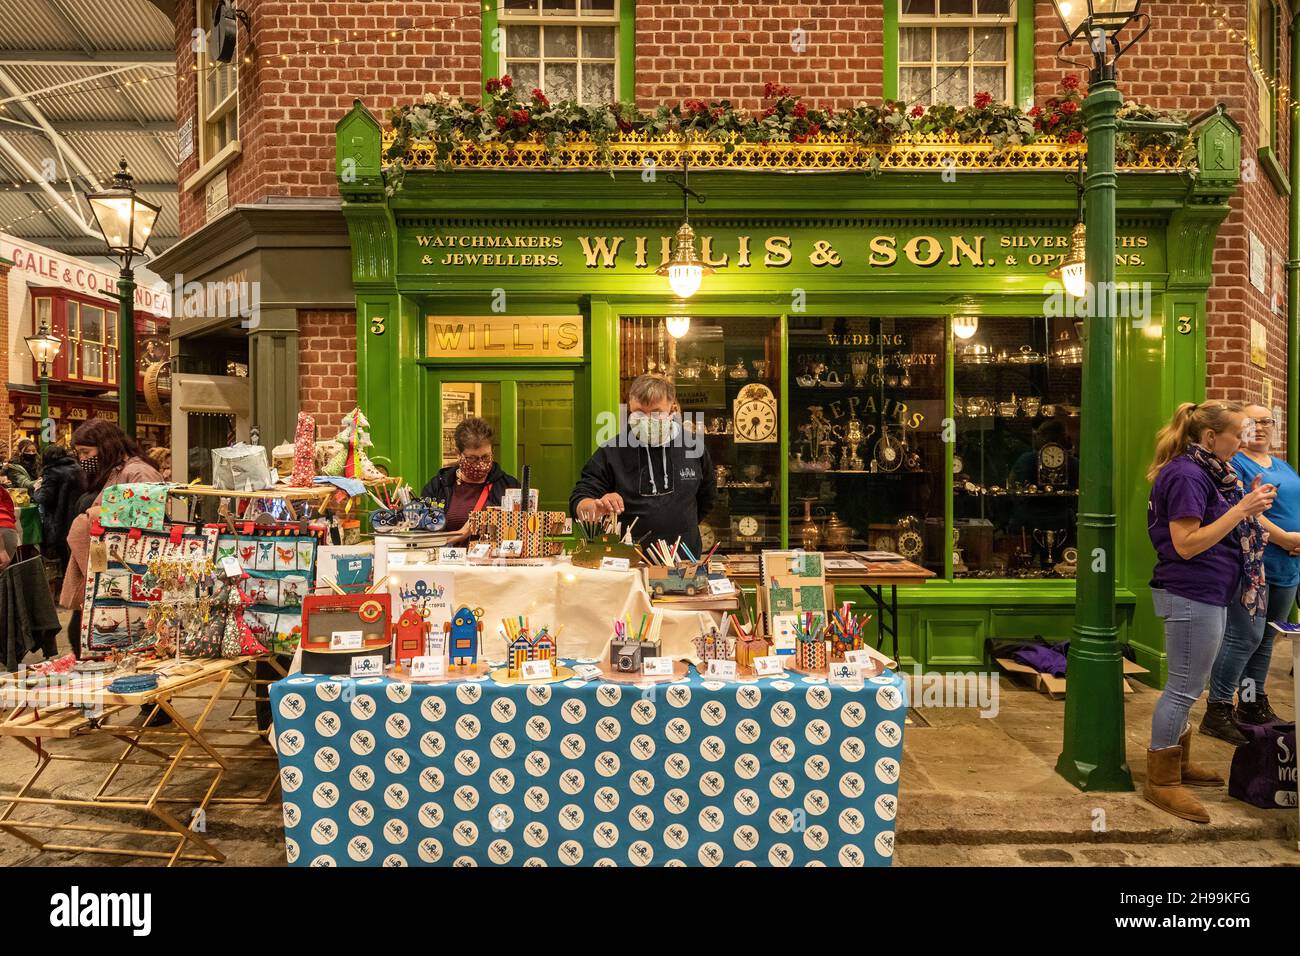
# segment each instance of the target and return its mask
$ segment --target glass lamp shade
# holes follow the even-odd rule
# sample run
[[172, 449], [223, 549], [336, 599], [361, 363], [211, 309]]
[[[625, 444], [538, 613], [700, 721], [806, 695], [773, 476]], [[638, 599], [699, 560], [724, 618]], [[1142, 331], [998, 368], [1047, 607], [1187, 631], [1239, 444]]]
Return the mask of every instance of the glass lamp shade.
[[953, 316], [952, 323], [953, 334], [957, 337], [963, 339], [969, 339], [975, 335], [978, 329], [978, 317], [974, 316]]
[[61, 349], [62, 340], [46, 329], [42, 329], [37, 334], [25, 337], [25, 341], [35, 361], [41, 365], [45, 365], [54, 361]]
[[1093, 29], [1100, 29], [1109, 34], [1117, 33], [1138, 14], [1142, 0], [1053, 0], [1053, 6], [1068, 39], [1073, 39], [1090, 24]]
[[655, 272], [659, 275], [667, 277], [675, 295], [684, 300], [695, 294], [701, 286], [703, 276], [712, 273], [713, 269], [705, 264], [698, 256], [695, 250], [695, 233], [689, 223], [684, 222], [676, 233], [672, 254], [668, 262], [660, 266]]
[[1085, 265], [1086, 261], [1086, 228], [1083, 222], [1077, 222], [1072, 232], [1069, 252], [1059, 266], [1049, 272], [1049, 277], [1059, 279], [1068, 294], [1077, 298], [1082, 297], [1086, 291]]
[[[666, 329], [669, 335], [676, 339], [679, 339], [686, 335], [690, 328], [690, 316], [668, 316], [665, 321]], [[696, 287], [698, 287], [698, 278], [696, 282]]]
[[110, 188], [87, 196], [98, 226], [108, 246], [113, 253], [128, 260], [133, 256], [144, 254], [161, 207], [143, 200], [136, 193], [124, 158]]

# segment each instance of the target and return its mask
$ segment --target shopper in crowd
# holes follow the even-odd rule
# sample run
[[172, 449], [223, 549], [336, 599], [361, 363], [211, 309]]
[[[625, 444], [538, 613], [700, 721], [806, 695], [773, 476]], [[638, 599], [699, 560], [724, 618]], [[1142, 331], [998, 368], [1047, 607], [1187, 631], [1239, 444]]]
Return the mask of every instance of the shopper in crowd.
[[674, 384], [663, 376], [645, 374], [634, 380], [629, 389], [627, 423], [623, 433], [600, 446], [585, 466], [570, 499], [570, 513], [581, 520], [593, 520], [609, 515], [621, 515], [625, 527], [635, 521], [634, 536], [673, 543], [679, 539], [697, 558], [700, 553], [699, 521], [712, 509], [716, 494], [716, 480], [710, 459], [701, 439], [695, 448], [686, 441]]
[[[1287, 620], [1293, 607], [1300, 578], [1300, 478], [1286, 461], [1269, 453], [1276, 425], [1268, 408], [1254, 403], [1244, 408], [1248, 419], [1245, 448], [1232, 459], [1233, 468], [1247, 486], [1258, 481], [1277, 489], [1273, 506], [1258, 518], [1269, 538], [1264, 553], [1266, 599], [1264, 613], [1252, 615], [1241, 601], [1229, 603], [1224, 638], [1212, 671], [1208, 707], [1199, 731], [1239, 745], [1248, 739], [1233, 723], [1266, 724], [1282, 720], [1271, 708], [1264, 687], [1272, 655], [1273, 631], [1268, 623]], [[1233, 707], [1234, 692], [1238, 699], [1235, 714]]]
[[1156, 614], [1163, 619], [1169, 678], [1153, 713], [1144, 797], [1155, 806], [1187, 820], [1210, 822], [1204, 807], [1183, 785], [1218, 786], [1224, 782], [1218, 774], [1190, 762], [1190, 708], [1204, 691], [1223, 636], [1230, 604], [1241, 604], [1250, 615], [1263, 615], [1267, 601], [1263, 559], [1266, 534], [1257, 517], [1273, 505], [1275, 489], [1256, 478], [1251, 489], [1245, 490], [1229, 462], [1241, 448], [1245, 416], [1242, 404], [1234, 402], [1183, 403], [1158, 436], [1148, 479], [1153, 482], [1148, 509], [1148, 531], [1158, 557], [1150, 587]]
[[84, 488], [84, 476], [79, 464], [61, 444], [48, 445], [42, 455], [41, 478], [38, 486], [33, 493], [33, 499], [40, 509], [43, 541], [49, 553], [58, 557], [62, 568], [68, 560], [67, 536], [77, 512], [76, 507]]
[[470, 512], [501, 504], [506, 489], [519, 487], [519, 482], [512, 476], [505, 473], [495, 461], [492, 444], [494, 432], [490, 424], [482, 418], [468, 417], [459, 423], [454, 432], [454, 440], [459, 458], [455, 464], [443, 468], [423, 487], [422, 496], [445, 502], [446, 518], [445, 531], [462, 532], [455, 540], [464, 540], [469, 536], [465, 526]]
[[171, 482], [171, 452], [169, 447], [158, 445], [150, 448], [147, 453], [147, 457], [162, 477], [163, 481]]
[[71, 524], [67, 539], [70, 556], [60, 596], [60, 605], [74, 610], [69, 629], [69, 639], [75, 653], [80, 654], [80, 611], [83, 599], [90, 545], [90, 529], [104, 489], [110, 485], [143, 482], [157, 482], [162, 479], [157, 470], [145, 457], [139, 445], [116, 426], [100, 419], [92, 419], [79, 426], [73, 434], [72, 440], [77, 459], [85, 477], [85, 489], [75, 509], [77, 513]]
[[6, 567], [16, 558], [20, 541], [17, 523], [15, 507], [11, 496], [5, 487], [0, 486], [0, 569]]
[[39, 474], [39, 468], [36, 443], [32, 440], [24, 438], [18, 441], [14, 447], [14, 455], [0, 467], [0, 476], [9, 487], [32, 491]]

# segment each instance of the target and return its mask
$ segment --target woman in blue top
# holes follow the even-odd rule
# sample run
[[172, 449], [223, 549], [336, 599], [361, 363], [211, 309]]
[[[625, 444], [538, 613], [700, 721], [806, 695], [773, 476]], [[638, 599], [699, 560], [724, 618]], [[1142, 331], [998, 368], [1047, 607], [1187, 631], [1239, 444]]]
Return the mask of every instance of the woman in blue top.
[[[1276, 487], [1276, 496], [1270, 510], [1259, 519], [1269, 538], [1264, 554], [1267, 594], [1266, 612], [1252, 617], [1240, 603], [1229, 606], [1223, 641], [1213, 667], [1207, 712], [1200, 728], [1201, 732], [1238, 744], [1247, 740], [1231, 719], [1248, 724], [1266, 724], [1282, 720], [1271, 709], [1264, 688], [1274, 640], [1269, 621], [1286, 621], [1294, 605], [1300, 577], [1300, 478], [1285, 460], [1268, 454], [1276, 424], [1267, 408], [1256, 404], [1246, 406], [1245, 448], [1234, 456], [1230, 463], [1248, 488], [1256, 481]], [[1239, 697], [1234, 715], [1233, 706], [1234, 691]]]

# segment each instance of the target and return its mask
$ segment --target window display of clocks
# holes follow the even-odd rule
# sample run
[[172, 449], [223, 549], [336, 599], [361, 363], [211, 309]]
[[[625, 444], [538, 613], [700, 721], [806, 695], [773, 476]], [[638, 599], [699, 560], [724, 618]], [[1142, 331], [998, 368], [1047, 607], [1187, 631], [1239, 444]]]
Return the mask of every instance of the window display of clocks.
[[[808, 513], [819, 534], [805, 536], [823, 549], [856, 548], [901, 552], [899, 517], [911, 515], [916, 523], [906, 541], [916, 560], [934, 571], [945, 570], [944, 548], [931, 544], [921, 532], [926, 519], [944, 518], [945, 475], [933, 471], [946, 461], [942, 433], [946, 409], [946, 321], [931, 317], [827, 317], [792, 315], [786, 318], [789, 374], [786, 430], [789, 459], [786, 465], [790, 516]], [[836, 517], [835, 535], [829, 533], [832, 514]]]
[[954, 564], [955, 577], [1070, 577], [1074, 566], [1059, 559], [1064, 550], [1073, 551], [1078, 494], [1078, 447], [1082, 368], [1076, 360], [1080, 345], [1072, 321], [1063, 317], [980, 317], [976, 334], [955, 351], [953, 374], [953, 411], [956, 428], [954, 459], [954, 525], [960, 537], [961, 565]]

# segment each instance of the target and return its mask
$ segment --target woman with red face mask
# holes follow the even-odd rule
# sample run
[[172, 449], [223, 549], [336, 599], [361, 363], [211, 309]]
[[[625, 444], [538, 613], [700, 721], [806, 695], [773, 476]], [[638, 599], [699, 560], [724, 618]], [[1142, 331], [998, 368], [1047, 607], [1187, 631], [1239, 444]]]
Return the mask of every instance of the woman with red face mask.
[[[443, 468], [427, 483], [421, 493], [422, 497], [444, 501], [446, 510], [446, 532], [462, 531], [471, 512], [501, 504], [506, 489], [519, 487], [519, 481], [504, 472], [494, 460], [492, 444], [494, 433], [490, 425], [482, 418], [470, 417], [462, 421], [455, 430], [454, 439], [459, 458], [455, 464]], [[466, 531], [455, 540], [463, 540], [469, 536]]]

